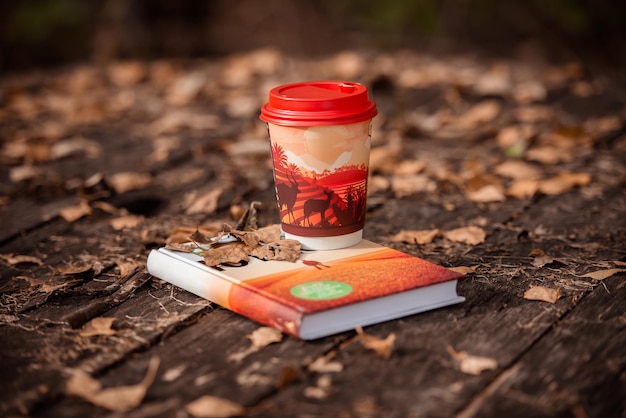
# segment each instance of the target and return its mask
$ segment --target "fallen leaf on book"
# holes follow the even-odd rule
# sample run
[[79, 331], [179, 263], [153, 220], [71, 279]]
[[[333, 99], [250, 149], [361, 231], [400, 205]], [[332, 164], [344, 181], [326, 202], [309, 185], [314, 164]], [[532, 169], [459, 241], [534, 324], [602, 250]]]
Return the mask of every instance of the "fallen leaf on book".
[[582, 277], [588, 277], [598, 281], [600, 281], [612, 276], [615, 274], [622, 272], [626, 272], [626, 269], [620, 269], [616, 268], [614, 269], [599, 270], [597, 271], [591, 272], [581, 276]]
[[78, 334], [83, 337], [88, 337], [102, 335], [113, 335], [117, 333], [117, 331], [111, 328], [113, 323], [116, 318], [110, 317], [98, 317], [91, 320], [84, 325]]
[[205, 395], [193, 401], [185, 406], [185, 411], [194, 417], [199, 418], [226, 418], [240, 416], [245, 413], [245, 408], [242, 406], [230, 400], [213, 396]]
[[554, 289], [548, 288], [541, 286], [531, 286], [524, 294], [524, 299], [531, 300], [543, 301], [548, 302], [554, 304], [562, 295], [560, 289]]
[[385, 339], [383, 339], [367, 334], [363, 330], [359, 325], [356, 329], [358, 335], [358, 339], [364, 347], [373, 351], [380, 357], [387, 359], [389, 358], [393, 350], [395, 339], [396, 337], [394, 333], [389, 334]]
[[463, 351], [459, 352], [455, 350], [452, 346], [448, 345], [447, 349], [449, 353], [459, 364], [460, 371], [467, 374], [476, 375], [480, 375], [483, 371], [490, 370], [495, 370], [498, 366], [497, 361], [493, 358], [471, 355]]
[[147, 390], [154, 380], [160, 361], [158, 357], [153, 357], [150, 361], [145, 377], [141, 382], [135, 385], [131, 385], [107, 388], [102, 388], [100, 382], [84, 372], [79, 370], [74, 372], [68, 381], [65, 390], [67, 395], [79, 397], [95, 405], [112, 411], [123, 412], [133, 409], [140, 405], [144, 398]]
[[250, 253], [253, 256], [266, 261], [270, 260], [287, 261], [294, 262], [299, 258], [301, 250], [301, 243], [296, 240], [287, 239], [274, 242], [271, 242], [265, 245], [254, 247]]

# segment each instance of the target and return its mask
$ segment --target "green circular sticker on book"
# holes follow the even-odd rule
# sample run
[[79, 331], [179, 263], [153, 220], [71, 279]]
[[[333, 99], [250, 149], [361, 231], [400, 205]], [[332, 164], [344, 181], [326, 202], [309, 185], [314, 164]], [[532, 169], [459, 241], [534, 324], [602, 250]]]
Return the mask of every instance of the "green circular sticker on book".
[[311, 300], [322, 300], [333, 299], [345, 296], [352, 292], [352, 287], [348, 284], [342, 282], [330, 281], [317, 281], [313, 282], [303, 283], [293, 287], [290, 292], [293, 296], [304, 299]]

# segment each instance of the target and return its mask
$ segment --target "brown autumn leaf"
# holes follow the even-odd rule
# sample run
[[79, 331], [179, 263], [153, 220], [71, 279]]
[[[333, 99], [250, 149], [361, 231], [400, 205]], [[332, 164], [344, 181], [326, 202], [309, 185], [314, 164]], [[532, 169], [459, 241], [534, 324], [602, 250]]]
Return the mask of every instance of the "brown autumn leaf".
[[481, 125], [494, 120], [499, 115], [501, 107], [497, 101], [493, 100], [486, 100], [473, 106], [458, 118], [457, 123], [460, 129], [473, 129], [477, 128]]
[[76, 155], [83, 155], [90, 159], [98, 158], [102, 153], [102, 146], [96, 141], [81, 137], [76, 137], [58, 142], [51, 146], [49, 151], [50, 155], [49, 156], [50, 160], [56, 160]]
[[215, 212], [218, 206], [218, 202], [223, 192], [223, 188], [216, 188], [210, 190], [199, 196], [195, 193], [186, 196], [184, 205], [188, 207], [185, 212], [187, 214], [196, 214], [201, 213], [210, 214]]
[[529, 254], [529, 256], [535, 257], [531, 263], [534, 267], [542, 267], [555, 261], [554, 258], [546, 254], [543, 250], [539, 248], [534, 248]]
[[120, 277], [125, 277], [139, 267], [141, 267], [145, 264], [143, 262], [136, 260], [116, 260], [115, 262], [120, 272]]
[[268, 261], [269, 260], [283, 261], [296, 262], [300, 256], [301, 250], [301, 244], [298, 240], [285, 239], [258, 246], [252, 249], [249, 254], [260, 259]]
[[529, 289], [524, 293], [524, 299], [548, 302], [554, 304], [555, 304], [562, 295], [561, 290], [557, 288], [555, 289], [545, 287], [541, 286], [535, 286], [531, 285]]
[[535, 161], [547, 165], [552, 165], [560, 163], [569, 162], [573, 159], [573, 157], [571, 149], [564, 148], [552, 145], [539, 145], [541, 146], [536, 146], [526, 151], [525, 158], [531, 161]]
[[540, 192], [547, 195], [556, 195], [564, 193], [576, 187], [580, 187], [588, 185], [591, 180], [591, 176], [587, 173], [581, 173], [563, 172], [547, 180], [541, 181], [539, 187]]
[[358, 339], [364, 347], [375, 352], [376, 355], [385, 359], [388, 359], [393, 351], [395, 339], [396, 337], [394, 333], [389, 334], [386, 338], [382, 339], [369, 334], [366, 334], [363, 330], [361, 326], [356, 327], [356, 331], [358, 335]]
[[81, 200], [78, 204], [70, 206], [64, 208], [59, 211], [59, 215], [65, 220], [70, 223], [72, 223], [85, 216], [92, 215], [92, 209], [87, 200]]
[[249, 260], [249, 256], [250, 248], [241, 242], [233, 242], [226, 244], [221, 244], [213, 247], [201, 253], [204, 259], [205, 264], [208, 266], [214, 267], [220, 264], [229, 264], [236, 265], [242, 263], [247, 263]]
[[468, 226], [466, 227], [462, 227], [442, 232], [443, 237], [451, 241], [462, 243], [470, 245], [476, 245], [481, 243], [486, 239], [486, 234], [482, 228], [475, 226]]
[[540, 169], [529, 163], [519, 160], [508, 160], [494, 167], [494, 173], [500, 176], [516, 180], [537, 180], [541, 178], [542, 174]]
[[282, 235], [282, 231], [279, 224], [272, 224], [261, 228], [255, 231], [258, 237], [260, 242], [267, 243], [274, 242], [280, 240]]
[[476, 266], [466, 266], [448, 267], [448, 269], [458, 273], [463, 274], [474, 273], [479, 266], [475, 265]]
[[536, 180], [516, 180], [510, 184], [506, 192], [507, 195], [518, 199], [527, 199], [533, 197], [538, 191], [540, 187], [540, 181]]
[[409, 196], [419, 192], [434, 192], [436, 189], [436, 183], [426, 175], [420, 174], [413, 174], [409, 175], [393, 175], [391, 178], [391, 188], [393, 191], [396, 198], [401, 198]]
[[24, 263], [30, 263], [39, 265], [43, 265], [43, 261], [39, 258], [34, 256], [23, 255], [5, 254], [0, 254], [0, 259], [4, 260], [7, 263], [12, 266]]
[[45, 172], [42, 168], [28, 164], [26, 164], [19, 166], [15, 167], [11, 167], [9, 171], [9, 178], [11, 182], [18, 183], [27, 180], [43, 176]]
[[80, 398], [97, 406], [116, 412], [125, 412], [133, 409], [140, 405], [144, 398], [147, 390], [154, 380], [160, 361], [158, 357], [153, 357], [150, 361], [146, 374], [142, 381], [139, 384], [106, 388], [102, 388], [100, 382], [84, 372], [79, 370], [75, 371], [66, 384], [65, 393], [70, 396], [75, 396]]
[[185, 411], [192, 416], [196, 418], [227, 418], [241, 416], [245, 414], [245, 408], [242, 406], [230, 400], [218, 397], [207, 395], [205, 395], [191, 402], [185, 406]]
[[79, 332], [80, 337], [103, 336], [114, 335], [118, 332], [110, 327], [117, 318], [109, 317], [98, 317], [91, 320], [84, 325]]
[[59, 266], [55, 269], [59, 274], [64, 276], [67, 275], [76, 275], [84, 273], [88, 271], [92, 270], [93, 266], [91, 264], [82, 262], [74, 263], [76, 262], [70, 262], [63, 265]]
[[309, 386], [305, 387], [304, 392], [304, 396], [308, 398], [321, 400], [327, 398], [329, 394], [332, 383], [332, 378], [328, 375], [323, 375], [318, 377], [316, 384], [316, 386]]
[[148, 173], [132, 172], [120, 172], [110, 176], [108, 180], [111, 185], [118, 194], [126, 193], [130, 191], [142, 189], [151, 184], [152, 180], [152, 176]]
[[337, 373], [343, 371], [344, 367], [343, 363], [332, 359], [336, 352], [332, 351], [330, 355], [326, 355], [319, 357], [313, 361], [307, 366], [307, 370], [311, 372], [320, 373]]
[[121, 216], [110, 220], [109, 223], [114, 230], [118, 231], [123, 229], [132, 228], [136, 227], [143, 222], [144, 218], [143, 216], [137, 215], [128, 214], [128, 215]]
[[625, 269], [613, 268], [615, 269], [596, 270], [598, 271], [590, 272], [579, 277], [586, 277], [591, 278], [594, 280], [600, 281], [612, 276], [618, 273], [625, 272], [626, 272], [626, 269]]
[[281, 331], [275, 328], [271, 327], [259, 327], [249, 335], [247, 337], [251, 342], [253, 347], [258, 348], [256, 349], [262, 348], [273, 343], [282, 341], [283, 335]]
[[463, 351], [457, 352], [452, 346], [448, 345], [447, 349], [452, 358], [458, 362], [460, 371], [467, 374], [475, 375], [479, 375], [485, 371], [497, 369], [498, 365], [497, 361], [495, 359], [487, 357], [471, 355]]
[[434, 229], [430, 230], [402, 230], [390, 238], [392, 242], [396, 242], [413, 243], [418, 245], [422, 245], [432, 243], [435, 238], [439, 233], [439, 229]]

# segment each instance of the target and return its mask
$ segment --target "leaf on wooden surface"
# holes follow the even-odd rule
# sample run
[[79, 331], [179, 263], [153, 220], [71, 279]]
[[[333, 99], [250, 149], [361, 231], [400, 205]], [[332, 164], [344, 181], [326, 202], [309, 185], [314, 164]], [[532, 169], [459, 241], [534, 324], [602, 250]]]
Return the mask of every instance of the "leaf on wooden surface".
[[103, 336], [114, 335], [118, 332], [111, 328], [113, 323], [117, 319], [112, 317], [98, 317], [91, 320], [84, 325], [79, 332], [80, 337]]
[[433, 229], [431, 230], [402, 230], [390, 238], [392, 242], [401, 242], [414, 244], [421, 245], [432, 243], [435, 238], [439, 235], [439, 229]]
[[204, 395], [185, 406], [185, 411], [195, 418], [227, 418], [240, 416], [245, 414], [245, 408], [242, 406], [234, 402], [227, 399], [208, 395]]
[[554, 258], [546, 254], [543, 250], [539, 248], [534, 248], [528, 255], [534, 257], [531, 263], [534, 267], [542, 267], [553, 262]]
[[24, 263], [28, 263], [40, 265], [43, 265], [43, 261], [39, 258], [34, 256], [23, 255], [5, 254], [0, 254], [0, 259], [4, 260], [8, 264], [12, 266]]
[[462, 227], [442, 232], [443, 237], [451, 241], [462, 243], [470, 245], [476, 245], [481, 243], [486, 239], [486, 234], [484, 230], [476, 226], [468, 226], [466, 227]]
[[93, 267], [92, 265], [87, 263], [81, 262], [75, 263], [77, 262], [70, 262], [63, 265], [56, 267], [56, 271], [60, 274], [65, 276], [66, 275], [75, 275], [84, 273], [92, 269]]
[[487, 357], [471, 355], [463, 351], [457, 352], [452, 346], [448, 345], [447, 349], [451, 356], [458, 362], [460, 371], [467, 374], [475, 375], [479, 375], [485, 371], [490, 370], [494, 370], [499, 366], [495, 359]]
[[588, 185], [591, 180], [591, 176], [587, 173], [579, 173], [563, 172], [547, 180], [541, 181], [539, 187], [540, 192], [547, 195], [558, 195], [567, 192], [575, 187], [580, 187]]
[[364, 347], [375, 352], [376, 355], [382, 358], [387, 359], [391, 356], [394, 346], [395, 339], [396, 337], [394, 333], [389, 334], [386, 338], [382, 339], [369, 334], [366, 334], [363, 330], [361, 326], [356, 327], [356, 331], [358, 335], [358, 339]]
[[334, 351], [332, 356], [324, 355], [326, 356], [319, 357], [309, 364], [307, 368], [309, 372], [322, 373], [337, 373], [343, 371], [344, 367], [343, 363], [332, 359], [334, 356]]
[[116, 192], [116, 193], [120, 194], [135, 190], [143, 189], [150, 185], [152, 181], [152, 177], [149, 173], [131, 172], [120, 172], [109, 176], [108, 181]]
[[185, 204], [187, 207], [185, 214], [196, 214], [201, 213], [210, 214], [215, 212], [218, 206], [219, 198], [222, 196], [223, 190], [222, 188], [215, 188], [199, 196], [194, 193], [185, 198]]
[[518, 199], [527, 199], [533, 197], [538, 191], [540, 187], [540, 182], [537, 180], [516, 180], [510, 184], [506, 192], [507, 195]]
[[281, 331], [272, 327], [260, 327], [253, 332], [249, 335], [247, 337], [255, 348], [262, 348], [273, 343], [282, 341], [283, 335]]
[[309, 386], [305, 387], [304, 392], [305, 397], [319, 400], [327, 398], [330, 393], [330, 389], [332, 384], [332, 378], [328, 375], [322, 375], [317, 379], [316, 386]]
[[448, 269], [458, 273], [463, 274], [474, 273], [479, 266], [475, 265], [476, 266], [466, 266], [448, 267]]
[[144, 262], [136, 260], [116, 260], [115, 262], [120, 272], [120, 277], [125, 277], [139, 267], [144, 266]]
[[100, 382], [84, 372], [79, 370], [74, 372], [68, 381], [66, 385], [65, 391], [67, 395], [78, 397], [97, 406], [113, 411], [120, 412], [125, 412], [133, 409], [140, 405], [144, 398], [147, 390], [154, 380], [160, 361], [158, 357], [153, 357], [150, 361], [145, 377], [140, 383], [133, 385], [106, 388], [102, 388]]
[[296, 262], [300, 256], [301, 252], [301, 244], [298, 240], [285, 239], [254, 247], [249, 254], [263, 260], [271, 260]]
[[626, 272], [626, 269], [615, 268], [613, 269], [599, 270], [582, 275], [581, 277], [586, 277], [591, 278], [594, 280], [600, 281], [612, 276], [618, 273], [625, 272]]
[[110, 220], [109, 223], [113, 229], [117, 231], [129, 228], [134, 228], [140, 224], [144, 221], [144, 217], [139, 215], [134, 215], [130, 214], [115, 218]]
[[537, 180], [541, 178], [542, 174], [538, 168], [526, 162], [519, 160], [508, 160], [494, 167], [494, 173], [500, 176], [510, 178], [516, 180]]
[[78, 204], [66, 207], [60, 210], [59, 214], [62, 218], [68, 222], [72, 223], [85, 216], [92, 215], [92, 209], [87, 200], [81, 200]]
[[557, 288], [556, 289], [543, 287], [544, 286], [534, 286], [530, 285], [532, 286], [524, 293], [524, 299], [528, 300], [532, 300], [548, 302], [554, 304], [558, 301], [562, 295], [561, 290]]
[[277, 329], [270, 327], [260, 327], [246, 337], [251, 340], [251, 345], [247, 348], [241, 351], [229, 355], [227, 360], [232, 361], [239, 362], [249, 355], [259, 350], [264, 347], [273, 343], [282, 341], [283, 336], [282, 332]]

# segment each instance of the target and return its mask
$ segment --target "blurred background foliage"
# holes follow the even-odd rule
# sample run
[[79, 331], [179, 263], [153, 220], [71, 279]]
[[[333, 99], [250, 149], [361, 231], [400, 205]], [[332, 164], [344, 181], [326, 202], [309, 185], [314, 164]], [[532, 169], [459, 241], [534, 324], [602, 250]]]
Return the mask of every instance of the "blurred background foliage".
[[626, 34], [626, 6], [624, 2], [609, 0], [313, 0], [306, 1], [284, 0], [29, 0], [14, 1], [3, 0], [0, 4], [0, 72], [7, 72], [36, 67], [55, 66], [82, 60], [103, 61], [128, 58], [187, 57], [227, 54], [264, 46], [273, 46], [290, 53], [310, 56], [346, 49], [371, 49], [410, 48], [432, 52], [458, 52], [470, 49], [492, 54], [510, 54], [530, 44], [539, 48], [544, 55], [556, 60], [584, 59], [607, 65], [620, 66], [626, 63], [626, 48], [623, 41]]

